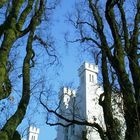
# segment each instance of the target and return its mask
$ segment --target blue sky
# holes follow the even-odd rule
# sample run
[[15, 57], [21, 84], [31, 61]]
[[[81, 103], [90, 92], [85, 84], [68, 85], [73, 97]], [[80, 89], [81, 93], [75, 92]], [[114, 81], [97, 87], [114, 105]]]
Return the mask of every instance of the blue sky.
[[[79, 63], [78, 56], [77, 58], [78, 53], [74, 53], [77, 52], [77, 47], [73, 45], [75, 45], [76, 44], [72, 44], [68, 47], [70, 48], [66, 48], [64, 37], [64, 33], [68, 30], [70, 30], [71, 26], [66, 22], [65, 23], [66, 17], [67, 12], [71, 12], [74, 4], [75, 0], [69, 0], [71, 1], [63, 0], [61, 2], [61, 3], [54, 12], [53, 20], [54, 20], [53, 24], [52, 33], [53, 34], [55, 39], [56, 39], [56, 47], [59, 48], [59, 53], [61, 57], [60, 60], [62, 64], [62, 71], [60, 74], [59, 78], [60, 83], [65, 83], [74, 82], [74, 84], [76, 84], [78, 80], [78, 75], [77, 70]], [[40, 130], [39, 140], [54, 140], [54, 139], [56, 136], [56, 128], [45, 125], [41, 127]], [[58, 83], [58, 89], [60, 85]], [[57, 84], [56, 82], [55, 84]]]
[[[59, 4], [56, 9], [55, 11], [54, 9], [54, 14], [52, 18], [51, 34], [52, 34], [55, 40], [55, 45], [59, 54], [59, 59], [61, 63], [62, 64], [60, 69], [55, 69], [58, 70], [59, 70], [59, 77], [55, 80], [53, 80], [53, 84], [57, 87], [55, 88], [59, 93], [59, 89], [62, 85], [62, 84], [66, 85], [70, 83], [73, 83], [74, 87], [77, 87], [79, 83], [78, 75], [78, 71], [77, 70], [83, 62], [84, 61], [88, 61], [93, 63], [91, 58], [86, 56], [82, 56], [82, 53], [79, 53], [78, 48], [79, 48], [79, 44], [77, 43], [69, 44], [69, 47], [66, 46], [64, 37], [64, 33], [67, 33], [65, 32], [69, 31], [72, 33], [73, 33], [73, 29], [71, 25], [67, 22], [66, 21], [66, 15], [68, 12], [72, 12], [74, 9], [74, 5], [77, 0], [61, 0], [60, 6]], [[38, 124], [40, 123], [41, 125], [36, 126], [40, 128], [39, 140], [54, 140], [56, 137], [56, 127], [52, 127], [45, 124], [45, 115], [43, 114], [39, 114], [41, 115], [37, 118]]]
[[[75, 81], [75, 84], [77, 83], [76, 81], [78, 81], [78, 75], [77, 71], [78, 65], [78, 58], [76, 58], [78, 54], [74, 52], [77, 52], [77, 47], [73, 45], [75, 45], [76, 44], [70, 45], [68, 49], [66, 49], [64, 37], [64, 33], [72, 27], [65, 22], [66, 18], [67, 17], [65, 17], [68, 11], [70, 12], [72, 11], [72, 7], [74, 4], [75, 0], [68, 1], [66, 0], [62, 0], [60, 4], [54, 12], [53, 21], [53, 25], [52, 30], [51, 32], [54, 38], [55, 38], [57, 50], [59, 50], [60, 58], [62, 65], [61, 69], [62, 71], [60, 74], [59, 78], [60, 83], [67, 83]], [[54, 140], [56, 137], [56, 127], [51, 127], [44, 124], [44, 125], [40, 127], [40, 129], [39, 140]], [[53, 83], [59, 88], [60, 85], [56, 83]], [[44, 117], [43, 115], [42, 117]], [[41, 117], [40, 118], [41, 120]]]
[[[59, 76], [56, 81], [54, 79], [52, 84], [56, 86], [55, 90], [59, 90], [59, 88], [63, 85], [61, 84], [66, 85], [70, 83], [73, 83], [74, 87], [77, 87], [79, 83], [78, 75], [78, 71], [77, 70], [83, 61], [86, 61], [90, 59], [86, 57], [81, 54], [78, 50], [79, 44], [75, 43], [73, 44], [69, 44], [69, 48], [65, 43], [64, 34], [65, 33], [68, 31], [70, 31], [72, 33], [71, 31], [73, 31], [72, 26], [67, 22], [66, 21], [66, 14], [73, 11], [74, 5], [76, 0], [69, 0], [71, 1], [65, 0], [61, 0], [61, 2], [57, 7], [53, 14], [52, 20], [51, 33], [52, 34], [54, 39], [55, 39], [55, 45], [59, 54], [59, 61], [62, 63], [61, 68], [55, 70], [58, 70]], [[36, 126], [40, 128], [39, 140], [54, 140], [56, 137], [56, 127], [47, 126], [45, 123], [45, 115], [43, 112], [42, 114], [40, 113], [39, 117], [36, 118], [37, 122], [37, 124], [41, 124]]]
[[[79, 83], [78, 75], [78, 71], [77, 70], [83, 61], [88, 61], [86, 60], [91, 58], [86, 58], [80, 54], [78, 52], [78, 44], [74, 43], [75, 44], [70, 44], [69, 47], [66, 46], [64, 38], [64, 34], [65, 32], [73, 30], [71, 25], [66, 22], [66, 15], [68, 12], [72, 12], [74, 5], [76, 0], [69, 0], [71, 1], [66, 0], [62, 0], [61, 3], [54, 12], [53, 20], [54, 20], [53, 24], [52, 33], [54, 36], [53, 36], [56, 40], [56, 47], [59, 48], [60, 60], [62, 64], [61, 70], [59, 78], [59, 82], [64, 84], [73, 83], [73, 85], [77, 87]], [[39, 140], [54, 140], [55, 137], [56, 139], [56, 127], [52, 127], [45, 125], [41, 127], [40, 126], [40, 131]], [[56, 83], [58, 89], [62, 86]]]

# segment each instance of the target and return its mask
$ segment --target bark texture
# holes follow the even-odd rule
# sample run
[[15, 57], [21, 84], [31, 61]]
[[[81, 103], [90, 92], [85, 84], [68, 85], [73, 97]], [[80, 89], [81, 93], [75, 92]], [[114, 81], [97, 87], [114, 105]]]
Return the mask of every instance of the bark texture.
[[[28, 34], [28, 37], [26, 45], [25, 43], [26, 50], [26, 54], [23, 62], [22, 73], [22, 80], [23, 84], [21, 98], [16, 111], [15, 112], [7, 121], [4, 125], [0, 132], [0, 139], [3, 140], [21, 140], [20, 135], [16, 130], [19, 125], [22, 121], [26, 113], [26, 110], [29, 103], [30, 97], [30, 76], [31, 62], [33, 63], [34, 52], [32, 48], [32, 44], [34, 40], [34, 35], [36, 28], [40, 23], [43, 11], [44, 11], [44, 0], [38, 0], [35, 2], [34, 0], [30, 0], [25, 2], [24, 0], [20, 0], [16, 1], [17, 0], [12, 0], [11, 3], [8, 8], [10, 9], [7, 14], [7, 16], [4, 22], [0, 26], [0, 37], [4, 36], [3, 37], [2, 42], [0, 48], [0, 100], [7, 98], [11, 93], [12, 89], [12, 85], [10, 80], [9, 77], [7, 65], [10, 52], [13, 45], [19, 38], [23, 38], [24, 36]], [[24, 25], [27, 21], [27, 16], [29, 19], [29, 14], [30, 16], [30, 21], [27, 26], [24, 30]], [[4, 6], [4, 4], [9, 1], [1, 1], [0, 4], [0, 8]], [[24, 9], [21, 7], [26, 3], [27, 3], [26, 7]], [[32, 16], [31, 17], [31, 12], [33, 12]], [[21, 11], [22, 8], [23, 9], [22, 12]]]
[[[75, 41], [79, 41], [82, 43], [86, 43], [95, 49], [91, 50], [96, 53], [97, 49], [100, 53], [96, 56], [100, 56], [97, 61], [101, 62], [101, 70], [102, 74], [103, 82], [104, 93], [100, 96], [99, 102], [103, 109], [105, 122], [106, 126], [106, 131], [105, 133], [108, 140], [122, 140], [121, 136], [119, 132], [121, 131], [120, 124], [116, 120], [113, 115], [112, 106], [111, 101], [113, 92], [117, 92], [114, 94], [122, 94], [123, 107], [124, 117], [126, 125], [125, 140], [140, 140], [140, 51], [139, 42], [140, 14], [140, 1], [138, 0], [133, 3], [135, 5], [134, 7], [133, 17], [130, 22], [129, 18], [129, 14], [126, 7], [131, 5], [130, 1], [118, 0], [109, 0], [102, 2], [99, 0], [88, 0], [87, 6], [85, 1], [83, 1], [83, 5], [88, 8], [84, 12], [77, 9], [77, 17], [76, 22], [70, 18], [70, 22], [79, 30], [80, 39], [76, 39]], [[130, 28], [130, 23], [133, 25]], [[115, 75], [115, 79], [113, 76], [111, 75]], [[115, 84], [117, 85], [115, 88]]]

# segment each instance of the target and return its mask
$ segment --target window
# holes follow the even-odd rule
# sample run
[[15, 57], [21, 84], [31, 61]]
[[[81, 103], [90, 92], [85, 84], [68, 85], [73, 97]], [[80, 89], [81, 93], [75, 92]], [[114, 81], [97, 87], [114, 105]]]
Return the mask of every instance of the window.
[[68, 128], [65, 128], [65, 139], [63, 140], [68, 140]]
[[75, 131], [75, 126], [73, 124], [71, 127], [71, 135], [74, 135]]
[[89, 82], [91, 82], [91, 74], [89, 74]]
[[32, 136], [31, 140], [34, 140], [34, 136]]
[[89, 82], [94, 82], [94, 76], [90, 74], [89, 75]]
[[35, 140], [35, 136], [32, 135], [31, 140]]
[[94, 82], [94, 76], [92, 74], [92, 82]]
[[67, 102], [69, 102], [69, 98], [67, 98]]

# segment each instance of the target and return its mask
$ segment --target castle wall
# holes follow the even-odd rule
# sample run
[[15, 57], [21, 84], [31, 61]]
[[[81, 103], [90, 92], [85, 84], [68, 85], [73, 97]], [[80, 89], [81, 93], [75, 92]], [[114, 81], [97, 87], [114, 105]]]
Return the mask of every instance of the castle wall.
[[[75, 91], [74, 91], [65, 87], [61, 89], [60, 94], [59, 92], [61, 98], [62, 102], [60, 106], [60, 113], [69, 118], [69, 119], [73, 117], [74, 115], [74, 119], [76, 119], [80, 121], [83, 120], [87, 120], [87, 121], [92, 123], [95, 121], [99, 123], [100, 124], [101, 122], [104, 123], [103, 116], [103, 112], [101, 106], [99, 106], [98, 101], [100, 95], [103, 91], [102, 90], [99, 86], [97, 80], [98, 68], [96, 65], [90, 64], [85, 62], [78, 70], [79, 74], [80, 81], [80, 85], [76, 93]], [[71, 125], [73, 126], [66, 127], [58, 126], [57, 131], [57, 136], [56, 140], [66, 140], [81, 140], [84, 134], [84, 133], [88, 133], [87, 136], [88, 140], [93, 139], [100, 140], [100, 138], [97, 132], [90, 127], [77, 125]], [[64, 120], [58, 120], [62, 123], [67, 124], [67, 122], [62, 121]]]

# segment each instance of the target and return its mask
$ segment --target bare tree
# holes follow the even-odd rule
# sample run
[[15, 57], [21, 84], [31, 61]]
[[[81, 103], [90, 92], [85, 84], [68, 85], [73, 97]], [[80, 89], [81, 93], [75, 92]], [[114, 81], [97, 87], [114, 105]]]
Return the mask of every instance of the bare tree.
[[[23, 53], [24, 48], [26, 48], [25, 55], [24, 59], [20, 59], [20, 63], [23, 63], [21, 67], [21, 73], [17, 73], [14, 77], [18, 76], [18, 78], [21, 78], [21, 90], [20, 96], [18, 96], [19, 100], [15, 111], [8, 117], [6, 122], [2, 125], [0, 133], [0, 139], [5, 140], [20, 140], [20, 135], [16, 130], [19, 125], [22, 121], [26, 113], [27, 107], [29, 103], [32, 88], [31, 83], [31, 70], [35, 65], [35, 52], [33, 48], [34, 42], [38, 42], [46, 49], [46, 54], [52, 56], [49, 52], [48, 48], [51, 45], [47, 39], [44, 41], [39, 35], [39, 30], [43, 29], [47, 23], [49, 19], [50, 11], [54, 9], [57, 3], [57, 1], [50, 2], [45, 0], [25, 0], [27, 1], [21, 0], [2, 0], [0, 3], [1, 18], [0, 25], [0, 99], [1, 101], [8, 98], [10, 100], [16, 100], [12, 98], [12, 94], [14, 90], [12, 81], [10, 73], [14, 65], [11, 60], [11, 55], [15, 53], [10, 50], [14, 49], [12, 48], [19, 49], [14, 46], [18, 46], [18, 42], [22, 41], [22, 45], [19, 46], [20, 53], [22, 53], [22, 57], [24, 56]], [[53, 56], [55, 59], [55, 54]]]
[[134, 1], [112, 0], [103, 1], [99, 0], [90, 0], [86, 1], [82, 0], [77, 2], [76, 8], [75, 15], [68, 19], [76, 29], [76, 35], [74, 40], [66, 40], [71, 43], [78, 42], [85, 45], [90, 46], [90, 51], [92, 51], [101, 69], [103, 84], [104, 93], [99, 97], [99, 104], [103, 107], [104, 118], [106, 127], [106, 131], [103, 131], [99, 124], [93, 123], [92, 124], [86, 121], [80, 121], [76, 119], [69, 119], [57, 112], [58, 108], [57, 107], [55, 111], [51, 109], [41, 101], [41, 103], [47, 110], [49, 112], [54, 113], [58, 117], [69, 123], [66, 125], [58, 123], [47, 123], [51, 125], [58, 125], [67, 126], [75, 124], [91, 126], [97, 128], [99, 132], [102, 139], [115, 140], [121, 140], [120, 133], [121, 129], [119, 120], [117, 120], [114, 118], [112, 101], [114, 94], [122, 98], [122, 109], [126, 125], [125, 140], [140, 140], [140, 56], [139, 37], [140, 7], [140, 1], [138, 0]]
[[[120, 94], [121, 93], [123, 97], [123, 106], [124, 116], [126, 123], [126, 127], [125, 140], [136, 140], [140, 139], [140, 101], [139, 97], [140, 93], [140, 74], [139, 39], [139, 32], [140, 12], [139, 14], [140, 6], [140, 1], [125, 1], [115, 0], [117, 1], [109, 0], [105, 1], [95, 0], [89, 0], [87, 1], [81, 1], [77, 3], [80, 5], [77, 9], [76, 16], [68, 19], [74, 26], [78, 34], [79, 38], [76, 37], [75, 41], [79, 41], [88, 45], [90, 45], [92, 52], [100, 51], [100, 57], [98, 61], [101, 62], [101, 69], [102, 73], [104, 93], [100, 98], [104, 97], [104, 100], [100, 100], [100, 104], [103, 108], [104, 113], [104, 117], [107, 130], [106, 134], [110, 140], [119, 140], [118, 129], [115, 120], [113, 117], [111, 101], [113, 90], [117, 89], [116, 93]], [[115, 78], [111, 77], [113, 71]], [[113, 87], [117, 84], [116, 88]], [[130, 10], [130, 6], [132, 10], [134, 11]]]

